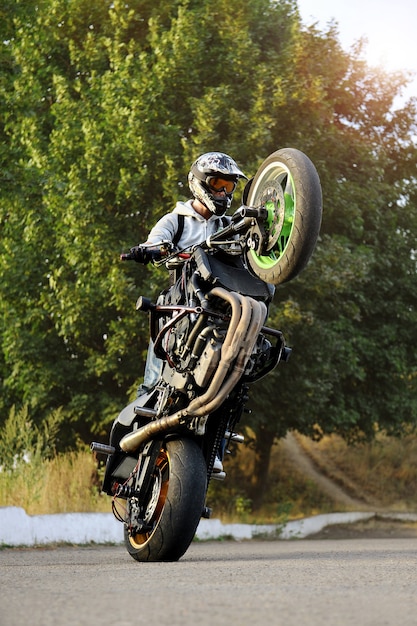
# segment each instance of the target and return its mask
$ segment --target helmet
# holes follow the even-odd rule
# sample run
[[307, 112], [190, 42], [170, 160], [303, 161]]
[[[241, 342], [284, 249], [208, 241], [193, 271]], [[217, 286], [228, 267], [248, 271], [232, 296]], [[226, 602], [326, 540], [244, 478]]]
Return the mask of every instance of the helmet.
[[[217, 152], [210, 152], [202, 155], [195, 161], [191, 167], [188, 177], [189, 187], [193, 196], [201, 202], [211, 211], [216, 215], [221, 216], [230, 208], [235, 188], [239, 178], [247, 178], [231, 157], [223, 153]], [[215, 192], [225, 190], [225, 195], [216, 197]], [[215, 181], [219, 177], [222, 181]], [[226, 186], [225, 181], [231, 183]]]

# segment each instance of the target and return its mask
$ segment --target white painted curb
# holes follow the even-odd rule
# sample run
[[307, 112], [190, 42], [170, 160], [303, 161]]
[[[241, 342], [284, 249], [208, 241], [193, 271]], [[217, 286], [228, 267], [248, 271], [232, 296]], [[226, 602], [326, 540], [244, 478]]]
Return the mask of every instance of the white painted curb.
[[[0, 546], [29, 546], [59, 543], [82, 544], [119, 544], [123, 542], [123, 525], [114, 518], [113, 513], [73, 513], [50, 515], [30, 516], [20, 507], [0, 507]], [[321, 515], [289, 522], [283, 526], [275, 525], [225, 524], [217, 519], [209, 520], [201, 519], [195, 537], [200, 540], [208, 540], [229, 537], [237, 540], [252, 539], [260, 536], [286, 540], [291, 539], [302, 539], [319, 532], [330, 525], [345, 524], [372, 519], [376, 514], [372, 512], [354, 512]], [[385, 517], [394, 518], [404, 521], [417, 521], [417, 514], [408, 514], [386, 514]]]
[[0, 508], [0, 545], [19, 546], [30, 546], [63, 542], [81, 544], [94, 542], [99, 543], [119, 543], [123, 541], [123, 525], [115, 519], [112, 513], [72, 513], [51, 515], [29, 516], [22, 508], [12, 507]]

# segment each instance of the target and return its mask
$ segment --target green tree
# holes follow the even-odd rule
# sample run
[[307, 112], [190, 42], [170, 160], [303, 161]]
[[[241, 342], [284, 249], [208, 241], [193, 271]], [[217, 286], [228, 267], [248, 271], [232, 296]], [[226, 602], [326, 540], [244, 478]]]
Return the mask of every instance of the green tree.
[[[122, 268], [116, 263], [117, 251], [145, 238], [147, 229], [181, 195], [189, 164], [198, 148], [199, 127], [211, 123], [198, 108], [199, 98], [208, 103], [216, 90], [221, 114], [221, 94], [237, 103], [228, 123], [213, 119], [213, 129], [227, 149], [237, 146], [242, 126], [237, 99], [248, 110], [239, 80], [248, 91], [252, 81], [246, 70], [253, 50], [259, 52], [267, 33], [274, 34], [267, 17], [274, 15], [267, 2], [256, 0], [238, 8], [219, 30], [217, 17], [229, 14], [230, 6], [221, 1], [217, 6], [188, 2], [151, 4], [144, 2], [56, 1], [45, 3], [24, 2], [13, 7], [9, 43], [13, 69], [12, 83], [4, 91], [6, 106], [11, 112], [7, 124], [7, 137], [17, 153], [4, 233], [5, 250], [2, 259], [2, 345], [5, 362], [3, 384], [8, 396], [6, 404], [26, 402], [40, 421], [53, 406], [66, 406], [69, 427], [87, 437], [90, 430], [103, 428], [141, 373], [147, 340], [146, 320], [130, 315], [136, 285], [154, 293], [161, 285], [161, 275]], [[276, 18], [275, 23], [279, 34], [288, 31], [290, 27]], [[229, 94], [227, 85], [234, 80], [234, 88]], [[245, 39], [236, 47], [240, 33]], [[260, 14], [263, 27], [254, 18]]]
[[[302, 148], [310, 155], [320, 172], [324, 198], [324, 215], [321, 240], [310, 266], [297, 280], [278, 289], [272, 317], [286, 335], [294, 351], [289, 363], [279, 368], [254, 390], [255, 417], [253, 421], [257, 459], [253, 488], [255, 504], [262, 500], [265, 481], [256, 477], [266, 475], [272, 442], [291, 428], [312, 436], [336, 432], [351, 440], [372, 436], [377, 428], [398, 435], [409, 425], [415, 427], [417, 414], [415, 327], [416, 317], [416, 285], [415, 232], [417, 216], [415, 197], [416, 187], [416, 106], [413, 100], [397, 111], [393, 106], [395, 98], [401, 91], [405, 78], [401, 73], [389, 75], [369, 67], [361, 60], [361, 47], [348, 54], [339, 49], [333, 28], [325, 35], [312, 30], [301, 34], [304, 43], [291, 58], [296, 68], [291, 73], [292, 87], [286, 95], [298, 94], [293, 105], [283, 100], [280, 121], [290, 113], [292, 123], [283, 124], [283, 141]], [[332, 64], [323, 62], [331, 56]], [[304, 75], [308, 67], [310, 80]]]
[[147, 318], [134, 315], [134, 302], [138, 293], [156, 294], [166, 279], [161, 271], [118, 264], [117, 253], [145, 239], [149, 227], [178, 200], [189, 196], [185, 184], [189, 163], [201, 152], [218, 148], [233, 155], [250, 176], [268, 154], [282, 146], [298, 147], [309, 155], [320, 173], [324, 194], [324, 216], [321, 241], [309, 267], [297, 280], [278, 288], [269, 324], [280, 326], [294, 350], [291, 361], [253, 388], [254, 415], [251, 423], [258, 455], [258, 474], [265, 483], [271, 443], [291, 427], [310, 434], [338, 432], [349, 438], [364, 434], [370, 436], [377, 425], [395, 432], [416, 421], [416, 312], [415, 247], [416, 209], [416, 108], [413, 100], [395, 111], [393, 105], [408, 77], [401, 73], [386, 73], [363, 62], [361, 44], [349, 52], [342, 50], [334, 24], [324, 32], [302, 26], [295, 2], [178, 0], [174, 2], [87, 0], [27, 0], [5, 5], [1, 25], [2, 41], [0, 78], [1, 146], [0, 357], [3, 422], [11, 406], [27, 405], [35, 423], [41, 424], [51, 410], [64, 406], [67, 432], [60, 435], [65, 445], [77, 434], [87, 439], [92, 431], [103, 434], [140, 379], [147, 342]]

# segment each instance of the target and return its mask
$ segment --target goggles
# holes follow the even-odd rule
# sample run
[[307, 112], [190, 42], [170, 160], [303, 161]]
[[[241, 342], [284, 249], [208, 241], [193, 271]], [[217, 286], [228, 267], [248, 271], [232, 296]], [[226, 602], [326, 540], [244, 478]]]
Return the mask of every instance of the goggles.
[[237, 181], [233, 180], [228, 180], [221, 177], [215, 176], [211, 176], [206, 179], [207, 183], [211, 189], [217, 192], [225, 191], [228, 195], [229, 194], [233, 193], [237, 185]]

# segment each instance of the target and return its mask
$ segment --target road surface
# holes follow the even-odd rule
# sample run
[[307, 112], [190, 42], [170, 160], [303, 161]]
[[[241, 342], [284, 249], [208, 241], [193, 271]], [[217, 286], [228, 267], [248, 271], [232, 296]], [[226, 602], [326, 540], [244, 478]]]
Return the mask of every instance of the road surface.
[[415, 626], [417, 622], [417, 538], [364, 539], [324, 540], [222, 542], [194, 543], [180, 562], [140, 564], [134, 561], [121, 546], [69, 547], [22, 549], [7, 549], [0, 551], [0, 626], [107, 626], [160, 625], [175, 626], [326, 626]]

